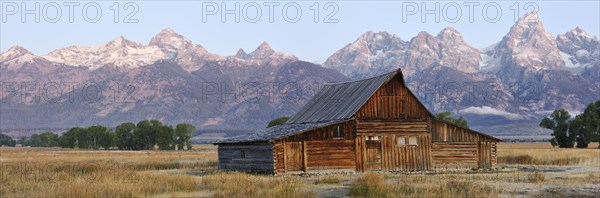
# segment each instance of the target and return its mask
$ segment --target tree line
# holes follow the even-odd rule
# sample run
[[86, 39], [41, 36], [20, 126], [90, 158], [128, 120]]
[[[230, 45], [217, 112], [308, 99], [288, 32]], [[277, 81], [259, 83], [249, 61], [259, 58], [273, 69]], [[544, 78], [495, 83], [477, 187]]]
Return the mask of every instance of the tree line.
[[97, 125], [85, 128], [79, 127], [72, 128], [66, 132], [59, 136], [51, 132], [46, 132], [39, 134], [33, 135], [29, 138], [23, 137], [15, 142], [24, 146], [41, 147], [55, 147], [89, 149], [112, 149], [116, 148], [120, 150], [151, 150], [155, 148], [162, 150], [191, 150], [192, 146], [191, 139], [195, 130], [193, 125], [185, 123], [178, 124], [174, 127], [163, 123], [157, 120], [144, 120], [136, 124], [129, 122], [118, 125], [114, 131], [104, 126]]
[[552, 130], [552, 134], [553, 138], [549, 141], [553, 146], [557, 146], [561, 148], [572, 148], [575, 146], [578, 148], [587, 148], [591, 142], [600, 142], [600, 100], [589, 104], [583, 112], [572, 119], [570, 113], [564, 109], [554, 110], [552, 114], [548, 117], [546, 117], [540, 122], [539, 126], [548, 129]]

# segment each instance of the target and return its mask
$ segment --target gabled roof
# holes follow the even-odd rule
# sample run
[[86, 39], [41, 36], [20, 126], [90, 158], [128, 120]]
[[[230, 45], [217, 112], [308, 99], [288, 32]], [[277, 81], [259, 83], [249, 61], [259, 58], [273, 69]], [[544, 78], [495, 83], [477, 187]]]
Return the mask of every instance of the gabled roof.
[[329, 84], [325, 84], [315, 96], [299, 111], [286, 122], [288, 123], [301, 123], [320, 122], [332, 120], [337, 120], [350, 119], [369, 99], [379, 88], [398, 74], [402, 74], [400, 70], [395, 71], [378, 76], [361, 80]]

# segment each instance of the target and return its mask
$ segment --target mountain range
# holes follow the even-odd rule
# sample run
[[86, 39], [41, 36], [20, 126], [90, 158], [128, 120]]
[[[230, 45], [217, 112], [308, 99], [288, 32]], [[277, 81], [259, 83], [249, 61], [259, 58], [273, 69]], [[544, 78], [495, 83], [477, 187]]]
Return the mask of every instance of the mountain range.
[[600, 99], [600, 45], [597, 37], [590, 35], [579, 27], [554, 37], [546, 31], [537, 13], [529, 13], [515, 23], [501, 41], [487, 48], [479, 49], [470, 46], [456, 29], [447, 27], [434, 36], [424, 31], [406, 41], [391, 33], [369, 31], [334, 53], [321, 65], [303, 61], [292, 55], [276, 51], [265, 42], [249, 53], [241, 49], [235, 55], [227, 56], [215, 54], [168, 28], [160, 32], [147, 44], [136, 43], [120, 36], [101, 46], [72, 46], [56, 50], [42, 56], [34, 55], [23, 47], [15, 46], [0, 54], [1, 109], [0, 128], [4, 131], [34, 128], [64, 128], [99, 124], [113, 126], [126, 121], [136, 122], [145, 119], [159, 119], [170, 124], [189, 122], [204, 130], [236, 131], [263, 128], [272, 118], [294, 114], [324, 83], [345, 81], [377, 75], [401, 68], [408, 84], [424, 104], [433, 112], [449, 111], [466, 117], [473, 128], [498, 135], [531, 134], [548, 133], [536, 126], [541, 118], [556, 108], [564, 108], [574, 113], [582, 111], [588, 103]]

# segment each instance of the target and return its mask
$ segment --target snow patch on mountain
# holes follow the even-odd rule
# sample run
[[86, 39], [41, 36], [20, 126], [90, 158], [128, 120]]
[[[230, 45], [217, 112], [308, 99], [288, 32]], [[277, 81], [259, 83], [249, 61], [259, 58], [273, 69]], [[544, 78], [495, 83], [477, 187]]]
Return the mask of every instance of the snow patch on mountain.
[[13, 46], [3, 53], [0, 53], [0, 62], [7, 66], [8, 71], [9, 70], [16, 70], [27, 64], [31, 64], [37, 62], [46, 62], [48, 61], [43, 58], [35, 55], [26, 49], [20, 46]]
[[565, 66], [569, 68], [577, 68], [581, 66], [581, 65], [574, 56], [571, 55], [563, 52], [560, 52], [560, 54], [562, 58], [565, 63]]
[[138, 68], [142, 66], [149, 65], [159, 60], [163, 59], [165, 55], [161, 49], [155, 46], [147, 46], [127, 40], [121, 36], [106, 44], [94, 46], [72, 46], [54, 51], [43, 57], [50, 61], [71, 66], [85, 67], [91, 70], [95, 70], [103, 66], [111, 65], [119, 69], [128, 70]]

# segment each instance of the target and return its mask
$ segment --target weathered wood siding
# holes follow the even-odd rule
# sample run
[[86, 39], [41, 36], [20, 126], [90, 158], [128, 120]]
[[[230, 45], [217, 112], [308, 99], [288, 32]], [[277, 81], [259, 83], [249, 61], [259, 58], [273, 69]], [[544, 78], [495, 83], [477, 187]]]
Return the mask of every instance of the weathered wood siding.
[[[356, 165], [355, 156], [354, 125], [354, 121], [350, 121], [330, 126], [320, 128], [284, 138], [275, 142], [274, 145], [275, 150], [274, 155], [276, 172], [281, 173], [301, 171], [336, 170], [355, 170]], [[343, 137], [339, 138], [334, 137], [334, 126], [343, 126]], [[300, 150], [294, 149], [295, 148], [300, 148]], [[296, 156], [300, 154], [303, 156]]]
[[433, 166], [437, 169], [463, 169], [479, 167], [484, 168], [492, 167], [496, 165], [496, 140], [485, 135], [477, 133], [471, 130], [463, 128], [438, 120], [432, 119], [431, 133], [433, 141], [432, 153], [433, 157]]
[[[402, 171], [431, 170], [431, 139], [428, 130], [428, 119], [422, 119], [401, 120], [393, 119], [372, 119], [364, 120], [357, 120], [357, 135], [360, 136], [355, 143], [360, 147], [359, 151], [357, 169], [362, 171], [371, 170]], [[372, 150], [373, 145], [369, 145], [369, 140], [374, 138], [380, 140], [372, 143], [379, 143], [380, 152]], [[408, 145], [407, 141], [412, 138], [416, 138], [416, 145]], [[398, 144], [399, 137], [406, 141], [405, 145]], [[381, 158], [379, 161], [372, 160]]]
[[[428, 116], [429, 114], [427, 110], [409, 90], [403, 83], [401, 75], [394, 78], [377, 90], [365, 104], [361, 107], [357, 113], [357, 124], [356, 131], [358, 136], [355, 142], [357, 149], [357, 164], [356, 169], [360, 171], [376, 170], [395, 171], [403, 171], [426, 170], [431, 169], [431, 140], [429, 132]], [[398, 138], [403, 138], [407, 140], [410, 138], [416, 138], [418, 145], [398, 145]], [[378, 141], [368, 140], [374, 138], [379, 139]]]
[[488, 168], [496, 166], [496, 142], [479, 142], [478, 147], [479, 145], [479, 153], [478, 157], [479, 163], [479, 167], [486, 168]]
[[[274, 168], [273, 145], [269, 143], [264, 143], [262, 144], [220, 144], [218, 147], [218, 169], [223, 170], [236, 170], [254, 172], [273, 172]], [[241, 155], [243, 151], [244, 155]]]
[[279, 173], [284, 172], [285, 168], [284, 151], [284, 144], [281, 142], [277, 142], [273, 144], [274, 151], [273, 154], [274, 161], [275, 173]]
[[358, 119], [357, 122], [357, 128], [356, 126], [357, 133], [360, 133], [364, 135], [373, 134], [392, 134], [397, 133], [405, 135], [427, 133], [428, 131], [428, 124], [427, 119], [397, 120], [399, 119]]
[[466, 169], [471, 168], [478, 167], [478, 146], [477, 142], [433, 142], [432, 151], [433, 165], [435, 169]]
[[[428, 170], [432, 169], [431, 164], [431, 142], [430, 137], [427, 133], [413, 134], [408, 135], [400, 134], [395, 134], [373, 135], [358, 137], [357, 142], [365, 145], [358, 153], [363, 156], [359, 159], [360, 164], [357, 164], [357, 170], [365, 171], [372, 170], [397, 171], [407, 171]], [[408, 140], [412, 138], [416, 140], [415, 145], [409, 145]], [[406, 144], [398, 144], [398, 137], [407, 142]], [[379, 141], [368, 140], [376, 137]], [[381, 151], [372, 150], [372, 148], [379, 149]], [[374, 144], [380, 144], [378, 145], [371, 145], [370, 141]]]
[[478, 133], [471, 130], [459, 127], [436, 119], [431, 119], [431, 130], [433, 142], [475, 142], [480, 141], [493, 142], [497, 142], [494, 139]]
[[356, 114], [358, 119], [379, 119], [383, 118], [388, 119], [423, 119], [427, 117], [428, 111], [409, 90], [402, 82], [402, 76], [398, 75], [393, 79], [376, 91], [364, 105], [360, 108]]

